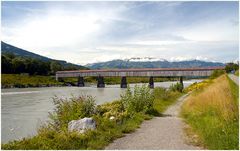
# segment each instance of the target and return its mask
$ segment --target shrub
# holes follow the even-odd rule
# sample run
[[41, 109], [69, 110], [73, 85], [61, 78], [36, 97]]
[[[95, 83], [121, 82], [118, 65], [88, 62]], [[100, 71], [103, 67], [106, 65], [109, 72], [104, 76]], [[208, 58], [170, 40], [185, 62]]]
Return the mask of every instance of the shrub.
[[145, 85], [144, 85], [141, 87], [135, 86], [134, 88], [134, 92], [131, 91], [129, 87], [127, 89], [125, 93], [121, 95], [121, 101], [125, 110], [130, 113], [137, 112], [145, 112], [153, 108], [154, 95], [153, 94], [150, 90], [150, 88]]
[[206, 79], [208, 80], [205, 80], [201, 82], [197, 83], [198, 82], [195, 82], [186, 88], [185, 87], [184, 92], [187, 92], [185, 93], [195, 90], [200, 90], [204, 88], [213, 82], [211, 81], [213, 80]]
[[175, 91], [182, 92], [183, 88], [183, 85], [182, 84], [177, 82], [176, 84], [172, 84], [169, 89], [172, 91]]
[[100, 105], [97, 106], [96, 110], [97, 114], [101, 116], [102, 117], [109, 119], [112, 115], [115, 119], [114, 120], [118, 122], [123, 120], [124, 117], [125, 119], [126, 113], [124, 110], [124, 109], [123, 105], [121, 101], [115, 101], [113, 102], [107, 103]]
[[67, 127], [67, 124], [72, 120], [76, 120], [80, 118], [89, 117], [90, 117], [94, 114], [95, 106], [96, 106], [95, 101], [92, 96], [82, 96], [78, 97], [73, 97], [69, 99], [71, 100], [66, 99], [58, 98], [57, 97], [53, 98], [53, 102], [55, 106], [54, 112], [49, 114], [50, 119], [52, 119], [52, 125], [53, 125], [57, 128], [63, 127]]

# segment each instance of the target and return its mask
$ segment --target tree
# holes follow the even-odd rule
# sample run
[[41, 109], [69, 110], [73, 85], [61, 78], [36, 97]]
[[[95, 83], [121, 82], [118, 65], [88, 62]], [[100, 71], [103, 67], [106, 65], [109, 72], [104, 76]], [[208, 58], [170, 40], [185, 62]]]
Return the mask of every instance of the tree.
[[234, 70], [235, 71], [239, 69], [239, 65], [234, 63], [227, 63], [227, 65], [225, 67], [226, 72], [228, 73]]
[[50, 65], [46, 62], [40, 61], [39, 59], [38, 63], [37, 74], [42, 75], [47, 75], [50, 70]]
[[24, 73], [25, 71], [25, 64], [24, 59], [23, 59], [19, 57], [15, 57], [12, 61], [12, 65], [14, 73]]
[[1, 67], [2, 73], [11, 73], [12, 72], [11, 69], [12, 68], [11, 59], [4, 55], [2, 55], [1, 58]]
[[59, 62], [55, 61], [52, 61], [50, 64], [51, 73], [55, 74], [57, 72], [55, 71], [59, 71], [62, 70], [62, 66]]

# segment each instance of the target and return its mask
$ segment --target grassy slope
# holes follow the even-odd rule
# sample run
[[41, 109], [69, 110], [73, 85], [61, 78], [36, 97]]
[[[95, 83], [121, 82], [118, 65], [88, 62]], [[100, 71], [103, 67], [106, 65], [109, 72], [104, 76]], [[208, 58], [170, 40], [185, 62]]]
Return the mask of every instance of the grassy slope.
[[222, 75], [222, 76], [214, 80], [213, 79], [213, 83], [202, 89], [198, 90], [191, 95], [187, 100], [183, 106], [182, 110], [182, 114], [188, 124], [192, 127], [193, 131], [199, 135], [201, 141], [206, 148], [211, 149], [239, 149], [239, 141], [238, 143], [239, 138], [238, 133], [239, 135], [239, 114], [238, 101], [239, 103], [238, 94], [239, 90], [236, 84], [229, 80], [226, 75]]
[[[84, 135], [79, 134], [75, 133], [69, 133], [66, 129], [60, 130], [62, 131], [51, 130], [51, 128], [45, 127], [41, 128], [36, 136], [18, 141], [10, 142], [6, 144], [2, 144], [2, 149], [102, 149], [110, 143], [115, 139], [121, 137], [126, 133], [132, 132], [139, 127], [144, 120], [151, 119], [152, 115], [151, 113], [147, 114], [141, 112], [125, 118], [122, 123], [114, 122], [108, 119], [104, 118], [105, 115], [112, 114], [121, 115], [121, 113], [118, 113], [119, 107], [119, 101], [114, 101], [114, 102], [101, 105], [101, 108], [104, 108], [104, 114], [101, 116], [96, 115], [94, 118], [97, 123], [97, 130], [88, 132]], [[161, 88], [154, 88], [154, 105], [153, 107], [157, 110], [154, 115], [158, 115], [162, 113], [168, 106], [174, 103], [181, 94], [181, 93], [177, 92], [167, 91]], [[64, 115], [72, 116], [65, 112]]]
[[239, 71], [238, 69], [235, 73], [236, 76], [239, 76]]
[[60, 85], [63, 83], [55, 81], [55, 78], [48, 76], [38, 76], [40, 75], [32, 76], [16, 74], [1, 74], [1, 81], [2, 87], [6, 88], [13, 87], [34, 87], [47, 86]]

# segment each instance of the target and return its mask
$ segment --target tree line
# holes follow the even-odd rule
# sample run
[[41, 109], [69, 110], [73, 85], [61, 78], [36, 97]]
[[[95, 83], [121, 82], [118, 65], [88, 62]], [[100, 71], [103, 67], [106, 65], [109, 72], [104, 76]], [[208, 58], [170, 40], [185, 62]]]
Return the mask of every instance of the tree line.
[[28, 57], [17, 56], [11, 53], [3, 53], [1, 56], [1, 69], [2, 73], [7, 74], [14, 74], [27, 73], [30, 75], [51, 75], [55, 74], [56, 71], [65, 70], [73, 70], [82, 69], [82, 68], [72, 64], [65, 64], [58, 61], [53, 60], [47, 61], [43, 61], [39, 59], [36, 59]]
[[227, 63], [225, 67], [226, 72], [229, 73], [230, 72], [239, 70], [239, 62], [235, 63], [231, 62], [232, 63]]

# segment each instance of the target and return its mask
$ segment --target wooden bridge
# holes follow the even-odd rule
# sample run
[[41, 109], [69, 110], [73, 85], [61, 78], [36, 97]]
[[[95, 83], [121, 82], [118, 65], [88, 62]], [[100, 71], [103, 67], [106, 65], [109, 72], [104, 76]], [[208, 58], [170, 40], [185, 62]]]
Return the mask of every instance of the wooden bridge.
[[83, 87], [84, 85], [84, 77], [98, 77], [98, 83], [97, 87], [105, 87], [104, 81], [104, 77], [122, 77], [121, 84], [121, 88], [126, 88], [127, 86], [127, 82], [126, 77], [149, 77], [149, 85], [152, 89], [154, 86], [153, 78], [156, 77], [179, 77], [180, 79], [180, 83], [183, 84], [182, 81], [182, 77], [206, 77], [211, 75], [214, 70], [222, 70], [225, 68], [223, 67], [205, 67], [203, 68], [154, 68], [134, 69], [114, 69], [94, 70], [84, 70], [64, 71], [57, 71], [56, 74], [56, 80], [58, 80], [58, 78], [73, 77], [78, 77], [78, 86]]

